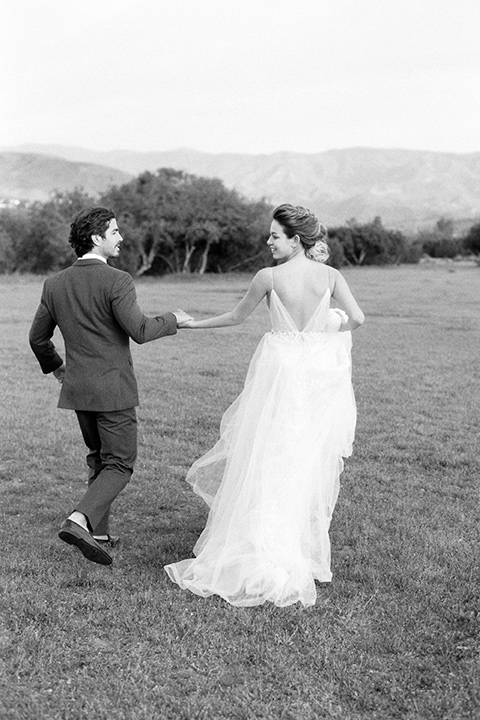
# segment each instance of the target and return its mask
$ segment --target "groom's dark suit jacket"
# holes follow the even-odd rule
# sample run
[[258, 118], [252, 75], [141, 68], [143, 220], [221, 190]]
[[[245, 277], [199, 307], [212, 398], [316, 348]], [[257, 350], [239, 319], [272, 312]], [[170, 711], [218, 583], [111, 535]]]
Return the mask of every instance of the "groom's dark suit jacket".
[[135, 287], [130, 275], [96, 259], [78, 259], [75, 264], [45, 281], [41, 301], [30, 331], [30, 343], [44, 373], [49, 373], [61, 366], [62, 360], [51, 339], [57, 324], [64, 338], [66, 353], [66, 370], [58, 404], [60, 408], [88, 411], [115, 411], [138, 406], [138, 394], [129, 345], [129, 337], [141, 344], [177, 332], [176, 316], [171, 312], [155, 317], [146, 317], [137, 304]]

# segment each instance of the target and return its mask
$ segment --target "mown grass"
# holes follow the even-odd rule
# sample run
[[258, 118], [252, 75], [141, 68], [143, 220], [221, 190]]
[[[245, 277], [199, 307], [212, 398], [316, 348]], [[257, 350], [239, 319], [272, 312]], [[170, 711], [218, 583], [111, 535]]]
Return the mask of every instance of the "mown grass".
[[[139, 462], [131, 483], [115, 504], [113, 530], [123, 536], [111, 569], [96, 566], [57, 539], [57, 527], [83, 491], [83, 449], [73, 413], [56, 410], [58, 387], [52, 377], [43, 377], [28, 347], [28, 330], [42, 289], [39, 278], [0, 279], [1, 367], [1, 461], [0, 716], [9, 720], [93, 718], [111, 720], [238, 718], [274, 720], [417, 718], [423, 720], [477, 718], [480, 711], [479, 642], [479, 508], [478, 503], [480, 400], [480, 275], [477, 268], [449, 263], [396, 268], [348, 270], [344, 272], [367, 316], [367, 324], [354, 335], [354, 377], [359, 415], [355, 455], [347, 462], [331, 531], [333, 583], [319, 586], [315, 607], [234, 609], [218, 598], [202, 599], [179, 590], [163, 572], [163, 564], [188, 556], [207, 516], [204, 505], [182, 482], [187, 468], [216, 439], [221, 413], [240, 391], [251, 354], [268, 323], [265, 309], [258, 309], [243, 327], [180, 334], [133, 350], [141, 394]], [[150, 280], [137, 283], [141, 307], [150, 314], [180, 306], [198, 316], [230, 308], [248, 284], [248, 276]]]

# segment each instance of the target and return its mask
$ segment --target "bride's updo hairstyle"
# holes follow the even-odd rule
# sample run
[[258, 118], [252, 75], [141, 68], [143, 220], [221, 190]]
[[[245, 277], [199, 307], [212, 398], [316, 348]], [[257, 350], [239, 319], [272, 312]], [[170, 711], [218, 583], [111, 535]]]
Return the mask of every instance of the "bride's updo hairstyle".
[[326, 242], [327, 234], [327, 230], [325, 226], [319, 222], [316, 216], [304, 207], [300, 206], [295, 206], [286, 203], [278, 206], [273, 212], [273, 219], [277, 221], [282, 227], [288, 238], [292, 238], [296, 235], [299, 237], [306, 256], [310, 259], [320, 262], [326, 262], [330, 253]]

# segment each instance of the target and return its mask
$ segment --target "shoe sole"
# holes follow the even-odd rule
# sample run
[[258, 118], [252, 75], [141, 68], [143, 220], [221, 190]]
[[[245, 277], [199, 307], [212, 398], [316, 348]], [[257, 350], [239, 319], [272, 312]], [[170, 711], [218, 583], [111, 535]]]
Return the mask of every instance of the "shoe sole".
[[75, 545], [82, 553], [86, 559], [101, 565], [108, 565], [112, 564], [112, 558], [101, 548], [96, 548], [81, 538], [79, 538], [67, 531], [60, 531], [59, 534], [60, 539], [71, 545]]

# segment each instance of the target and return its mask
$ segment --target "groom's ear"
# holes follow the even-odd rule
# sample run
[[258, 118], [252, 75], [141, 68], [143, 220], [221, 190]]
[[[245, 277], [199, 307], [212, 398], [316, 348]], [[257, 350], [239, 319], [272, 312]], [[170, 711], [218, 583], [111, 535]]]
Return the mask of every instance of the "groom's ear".
[[101, 236], [99, 235], [92, 235], [91, 237], [92, 243], [96, 246], [98, 246], [101, 241]]

